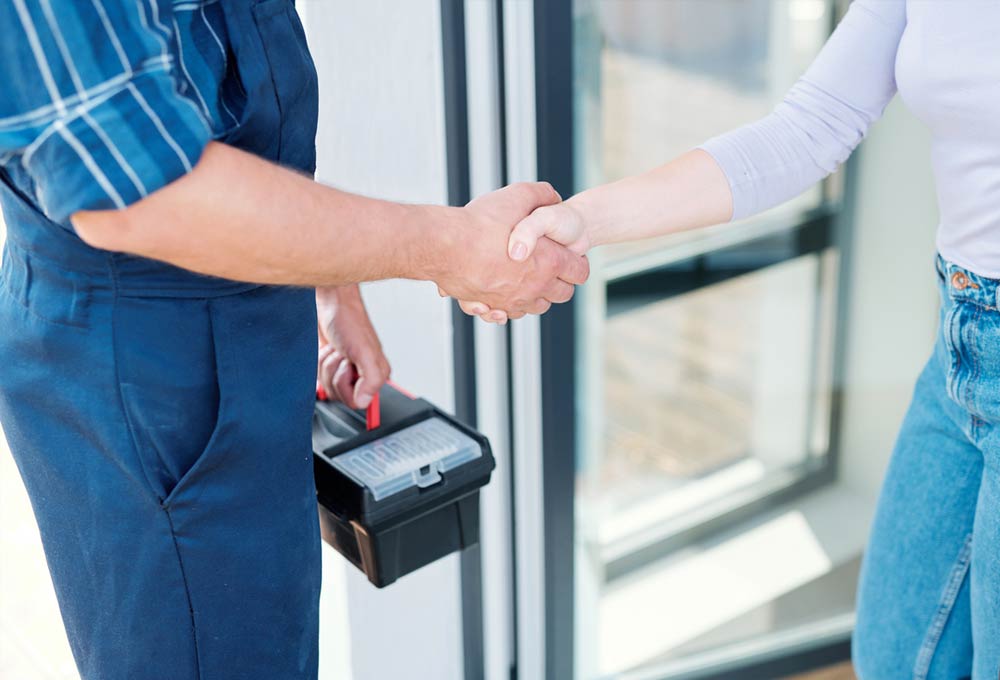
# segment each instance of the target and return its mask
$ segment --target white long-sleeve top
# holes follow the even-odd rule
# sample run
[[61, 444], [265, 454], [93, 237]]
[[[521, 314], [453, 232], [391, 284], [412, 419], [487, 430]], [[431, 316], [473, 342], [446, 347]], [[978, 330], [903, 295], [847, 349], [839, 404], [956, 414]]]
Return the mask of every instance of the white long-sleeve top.
[[941, 256], [978, 274], [1000, 279], [1000, 0], [856, 0], [811, 66], [769, 117], [707, 141], [702, 147], [718, 161], [731, 185], [736, 220], [789, 200], [835, 170], [862, 140], [871, 124], [878, 119], [897, 90], [908, 107], [931, 129], [932, 159], [940, 212], [937, 246]]

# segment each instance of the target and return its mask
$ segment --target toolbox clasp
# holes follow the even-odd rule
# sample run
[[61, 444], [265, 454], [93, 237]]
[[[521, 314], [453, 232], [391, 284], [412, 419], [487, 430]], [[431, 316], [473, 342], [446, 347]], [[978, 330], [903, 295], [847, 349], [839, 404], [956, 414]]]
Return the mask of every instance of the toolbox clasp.
[[435, 485], [441, 482], [443, 478], [441, 473], [443, 472], [441, 462], [436, 461], [421, 468], [413, 473], [413, 480], [415, 485], [420, 488], [427, 488]]

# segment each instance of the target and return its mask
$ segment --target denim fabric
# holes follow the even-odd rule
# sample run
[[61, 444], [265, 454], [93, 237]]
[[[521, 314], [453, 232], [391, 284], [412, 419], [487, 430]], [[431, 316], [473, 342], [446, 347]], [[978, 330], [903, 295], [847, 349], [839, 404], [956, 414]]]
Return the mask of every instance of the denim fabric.
[[938, 259], [938, 272], [942, 301], [939, 331], [934, 351], [918, 381], [887, 472], [862, 569], [853, 654], [860, 680], [898, 679], [996, 680], [1000, 674], [1000, 312], [998, 308], [999, 283]]

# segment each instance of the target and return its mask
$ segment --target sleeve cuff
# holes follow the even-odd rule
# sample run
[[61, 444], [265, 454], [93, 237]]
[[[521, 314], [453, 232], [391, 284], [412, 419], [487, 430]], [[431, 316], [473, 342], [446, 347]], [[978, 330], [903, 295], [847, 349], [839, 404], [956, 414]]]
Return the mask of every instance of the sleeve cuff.
[[56, 120], [24, 155], [25, 166], [36, 182], [38, 202], [49, 219], [67, 225], [71, 215], [80, 210], [123, 209], [186, 174], [195, 166], [211, 137], [211, 129], [193, 102], [175, 93], [173, 80], [165, 70], [140, 74], [97, 102]]
[[716, 162], [726, 177], [732, 194], [733, 212], [730, 218], [730, 222], [736, 221], [753, 214], [753, 202], [745, 189], [750, 185], [752, 174], [743, 154], [741, 154], [735, 141], [730, 133], [712, 138], [697, 148], [709, 154]]

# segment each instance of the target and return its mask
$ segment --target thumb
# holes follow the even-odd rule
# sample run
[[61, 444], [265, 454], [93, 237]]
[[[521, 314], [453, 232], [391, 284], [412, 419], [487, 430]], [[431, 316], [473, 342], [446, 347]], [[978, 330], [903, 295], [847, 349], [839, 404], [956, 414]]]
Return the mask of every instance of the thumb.
[[517, 224], [510, 235], [508, 243], [508, 251], [510, 258], [516, 261], [522, 261], [527, 259], [535, 249], [538, 239], [549, 235], [558, 228], [554, 216], [554, 211], [549, 207], [542, 207], [537, 209]]
[[378, 392], [378, 388], [373, 380], [370, 380], [367, 376], [363, 376], [356, 381], [353, 397], [357, 408], [364, 409], [373, 401], [374, 394]]
[[389, 367], [381, 353], [366, 353], [357, 365], [358, 380], [354, 385], [354, 400], [358, 408], [366, 408], [385, 383], [389, 376]]
[[514, 227], [508, 242], [508, 254], [515, 261], [525, 260], [533, 251], [539, 238], [545, 237], [565, 246], [577, 254], [584, 254], [590, 246], [585, 233], [585, 228], [581, 215], [566, 202], [538, 208]]

